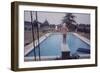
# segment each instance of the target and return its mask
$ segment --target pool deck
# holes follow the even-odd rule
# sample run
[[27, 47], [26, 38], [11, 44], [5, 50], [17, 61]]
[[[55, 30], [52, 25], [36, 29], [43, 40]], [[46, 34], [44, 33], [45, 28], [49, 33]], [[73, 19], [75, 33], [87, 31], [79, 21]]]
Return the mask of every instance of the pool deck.
[[63, 52], [68, 51], [66, 52], [70, 51], [68, 44], [66, 44], [62, 43], [61, 46], [61, 51]]
[[[60, 58], [62, 56], [41, 56], [41, 60], [55, 60], [56, 58]], [[27, 61], [34, 61], [35, 60], [34, 56], [32, 57], [24, 57], [24, 60]], [[39, 57], [36, 57], [36, 60], [39, 60]]]
[[90, 58], [90, 54], [79, 54], [80, 58], [80, 59], [89, 58]]
[[[34, 49], [33, 44], [33, 42], [28, 45], [24, 47], [24, 55], [28, 54], [30, 51]], [[51, 35], [51, 33], [48, 33], [46, 34], [40, 38], [39, 39], [39, 43], [40, 43], [46, 39], [47, 37]], [[38, 40], [35, 40], [35, 46], [39, 45], [38, 44]]]
[[70, 49], [67, 43], [66, 44], [62, 42], [61, 47], [61, 58], [64, 59], [69, 59], [70, 57]]
[[89, 45], [90, 45], [90, 40], [89, 40], [86, 38], [76, 33], [73, 33], [73, 34], [83, 41]]

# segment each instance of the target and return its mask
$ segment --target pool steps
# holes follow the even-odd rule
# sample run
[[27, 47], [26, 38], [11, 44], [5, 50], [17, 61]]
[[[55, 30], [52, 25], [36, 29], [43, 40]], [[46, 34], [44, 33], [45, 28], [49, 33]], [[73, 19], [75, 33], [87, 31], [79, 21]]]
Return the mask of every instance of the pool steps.
[[[25, 52], [24, 50], [24, 56], [30, 52], [32, 49], [33, 51], [34, 46], [33, 48], [33, 42], [28, 45], [24, 47]], [[51, 33], [48, 33], [43, 36], [39, 38], [39, 43], [40, 43], [46, 39], [47, 37], [51, 35]], [[38, 44], [38, 40], [35, 40], [35, 46], [39, 45]]]

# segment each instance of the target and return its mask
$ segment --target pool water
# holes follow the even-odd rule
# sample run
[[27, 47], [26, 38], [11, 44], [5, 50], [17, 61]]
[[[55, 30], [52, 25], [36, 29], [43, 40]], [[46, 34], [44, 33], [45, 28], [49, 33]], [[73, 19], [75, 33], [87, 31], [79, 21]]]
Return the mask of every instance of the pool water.
[[[61, 56], [61, 48], [60, 50], [62, 41], [62, 35], [60, 33], [56, 33], [51, 35], [49, 37], [41, 43], [40, 44], [40, 55], [43, 56]], [[90, 49], [90, 46], [81, 40], [71, 33], [68, 33], [66, 40], [69, 47], [71, 51], [71, 55], [72, 54], [76, 53], [77, 49], [80, 48], [85, 48]], [[28, 57], [31, 56], [29, 57], [34, 56], [34, 50], [33, 50], [27, 54], [26, 57]], [[38, 56], [38, 52], [39, 48], [37, 47], [35, 48], [36, 52], [36, 56]]]
[[77, 52], [77, 49], [81, 48], [90, 49], [90, 46], [77, 37], [71, 33], [70, 32], [66, 39], [68, 43], [68, 45], [70, 49], [72, 54]]

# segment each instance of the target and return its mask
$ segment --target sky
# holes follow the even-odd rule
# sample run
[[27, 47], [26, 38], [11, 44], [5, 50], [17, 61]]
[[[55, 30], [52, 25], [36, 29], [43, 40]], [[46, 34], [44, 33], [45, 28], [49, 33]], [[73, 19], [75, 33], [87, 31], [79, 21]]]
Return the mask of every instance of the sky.
[[[61, 24], [64, 17], [66, 13], [56, 12], [42, 12], [38, 11], [37, 13], [38, 21], [43, 23], [46, 19], [50, 24], [55, 24], [56, 25]], [[73, 13], [73, 15], [77, 16], [75, 17], [75, 21], [79, 24], [90, 24], [90, 14], [77, 13]], [[30, 11], [24, 11], [24, 20], [27, 21], [31, 22]], [[33, 11], [32, 15], [33, 13], [33, 21], [35, 18], [35, 12]]]

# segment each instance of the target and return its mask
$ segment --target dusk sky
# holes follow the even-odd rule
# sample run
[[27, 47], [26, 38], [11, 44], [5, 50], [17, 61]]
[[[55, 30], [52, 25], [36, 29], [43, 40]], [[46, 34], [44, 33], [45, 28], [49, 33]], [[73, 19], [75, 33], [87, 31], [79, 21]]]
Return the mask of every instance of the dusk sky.
[[[51, 24], [55, 24], [55, 25], [63, 23], [62, 22], [62, 20], [66, 13], [52, 12], [37, 12], [38, 20], [40, 22], [44, 22], [45, 20], [49, 20], [47, 21]], [[80, 23], [85, 24], [90, 24], [90, 14], [74, 13], [72, 14], [76, 16], [75, 19], [75, 20], [79, 25]], [[24, 14], [24, 19], [25, 21], [29, 21], [30, 23], [31, 19], [30, 16], [30, 12], [29, 11], [25, 11]], [[33, 21], [35, 18], [35, 13], [33, 10]]]

